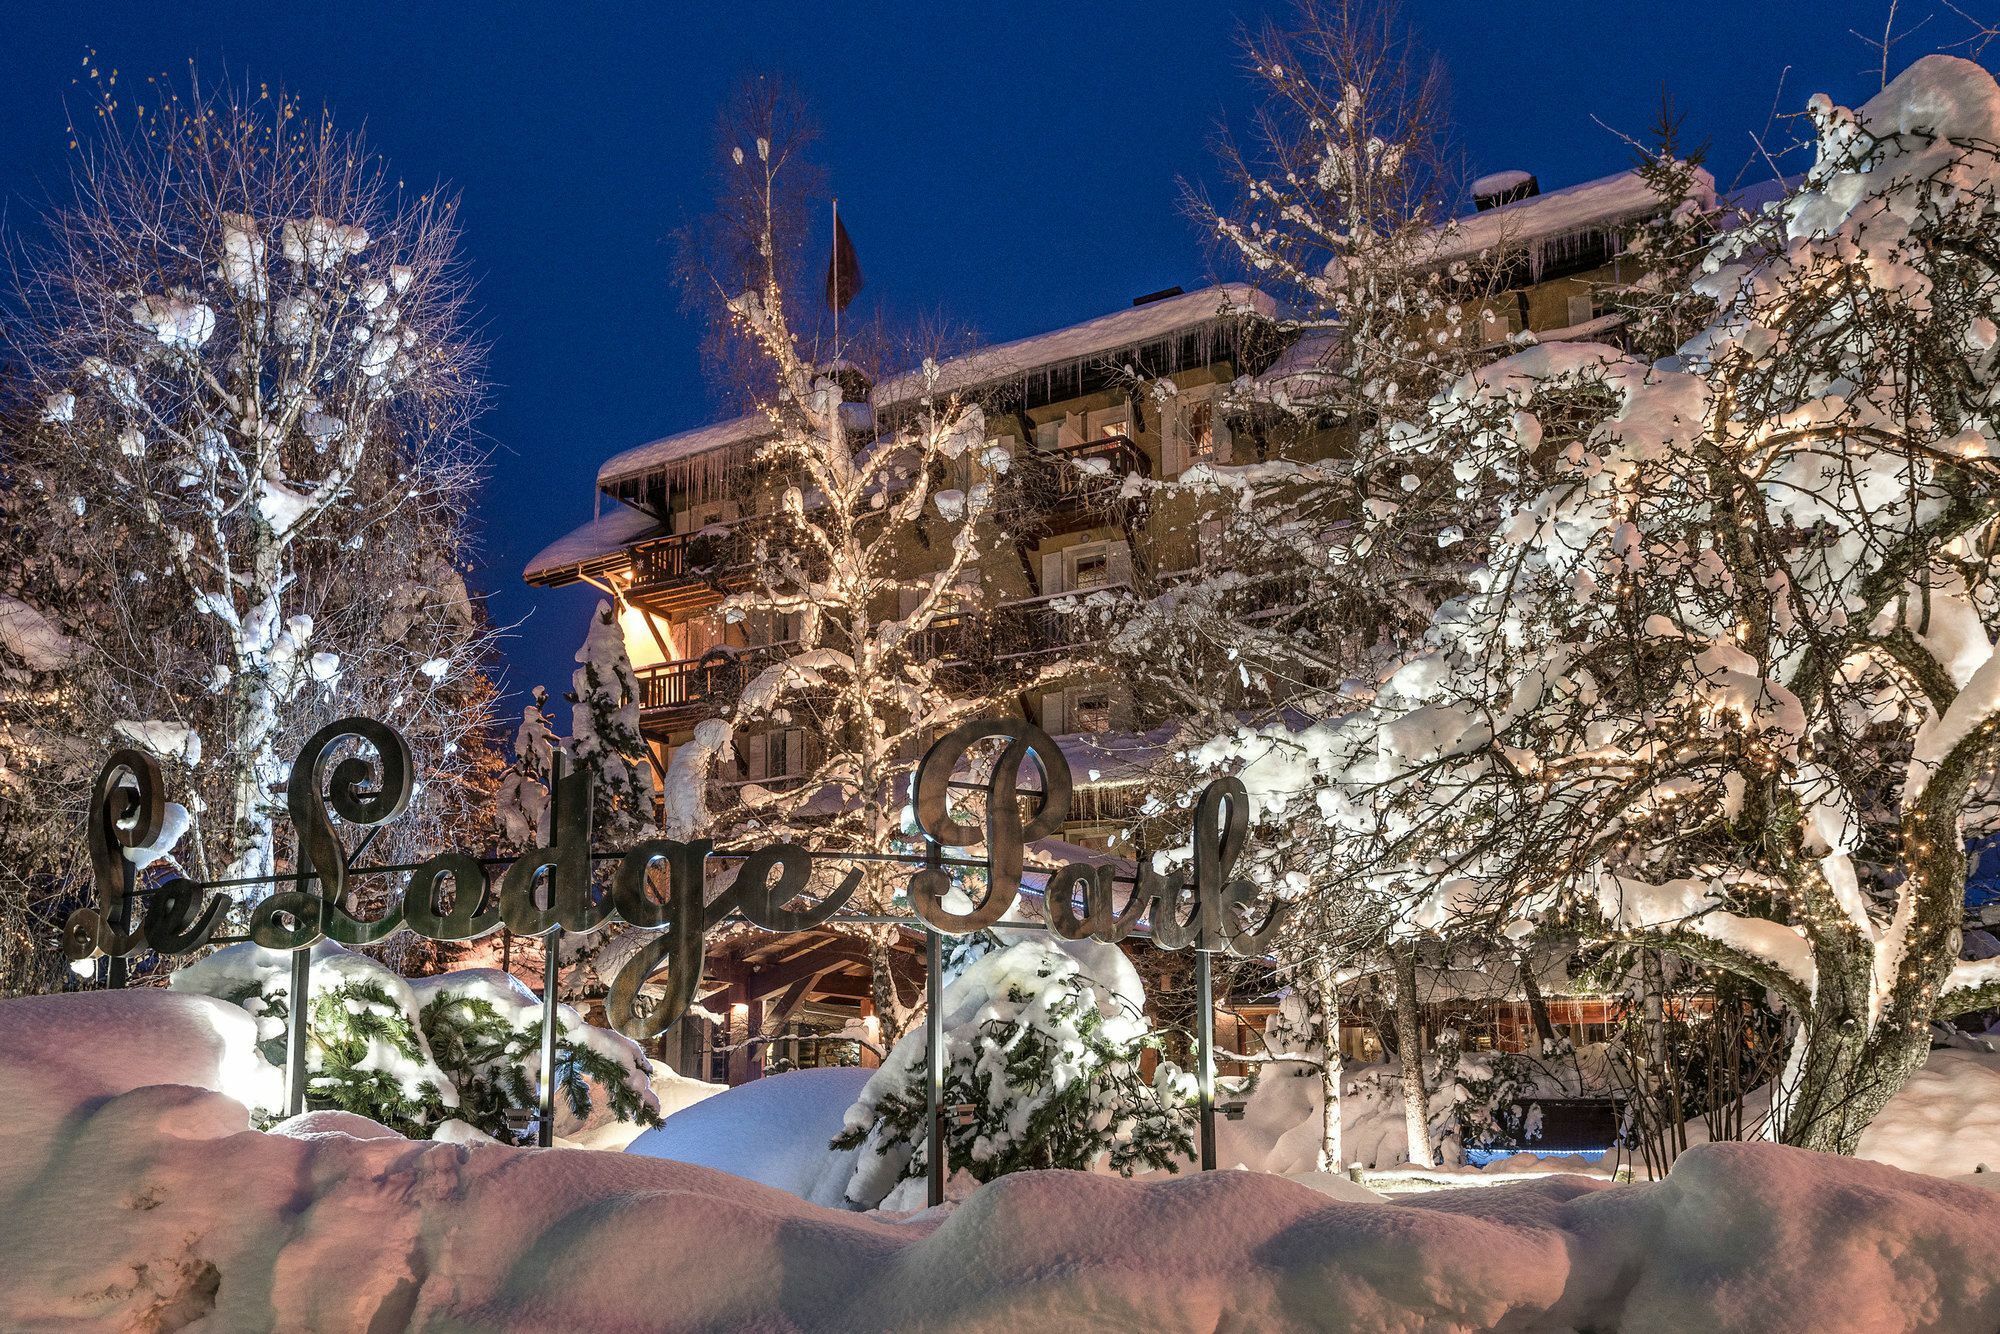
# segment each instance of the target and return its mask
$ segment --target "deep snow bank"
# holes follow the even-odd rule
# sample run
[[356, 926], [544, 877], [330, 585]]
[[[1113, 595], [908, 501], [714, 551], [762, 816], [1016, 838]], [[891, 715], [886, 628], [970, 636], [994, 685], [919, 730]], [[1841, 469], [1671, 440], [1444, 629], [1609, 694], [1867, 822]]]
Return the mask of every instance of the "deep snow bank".
[[1941, 1048], [1934, 1052], [1887, 1104], [1863, 1134], [1858, 1149], [1859, 1156], [1917, 1172], [1942, 1176], [1964, 1175], [1984, 1167], [1987, 1172], [2000, 1172], [2000, 1054]]
[[627, 1154], [528, 1150], [351, 1136], [330, 1122], [291, 1136], [250, 1132], [242, 1105], [189, 1084], [119, 1088], [162, 1076], [223, 1081], [236, 1020], [188, 997], [133, 994], [0, 1002], [0, 1084], [15, 1111], [0, 1147], [0, 1309], [9, 1328], [171, 1329], [205, 1316], [221, 1329], [971, 1329], [1058, 1328], [1454, 1330], [1499, 1327], [1806, 1331], [2000, 1328], [2000, 1283], [1988, 1262], [2000, 1204], [1985, 1192], [1880, 1166], [1758, 1145], [1718, 1145], [1686, 1154], [1667, 1182], [1620, 1188], [1569, 1177], [1385, 1204], [1341, 1203], [1279, 1178], [1242, 1172], [1132, 1182], [1067, 1172], [1021, 1174], [982, 1188], [952, 1214], [899, 1224], [816, 1207], [785, 1193], [704, 1168]]
[[844, 1114], [873, 1073], [855, 1066], [778, 1073], [730, 1089], [666, 1117], [661, 1126], [641, 1133], [624, 1149], [627, 1153], [713, 1168], [823, 1204], [840, 1207], [857, 1152], [830, 1150], [828, 1142], [842, 1130]]

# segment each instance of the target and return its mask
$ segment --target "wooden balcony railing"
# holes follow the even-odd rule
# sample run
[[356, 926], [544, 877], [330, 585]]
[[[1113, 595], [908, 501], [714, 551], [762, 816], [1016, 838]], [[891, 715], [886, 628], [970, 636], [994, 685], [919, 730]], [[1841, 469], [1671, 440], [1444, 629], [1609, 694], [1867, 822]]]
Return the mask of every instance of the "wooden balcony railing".
[[1002, 604], [993, 609], [990, 633], [991, 655], [996, 663], [1076, 648], [1095, 641], [1089, 613], [1083, 608], [1083, 601], [1090, 593], [1119, 591], [1127, 587], [1122, 582]]
[[701, 658], [664, 662], [634, 669], [639, 689], [641, 714], [711, 714], [734, 700], [749, 680], [754, 665], [747, 655], [712, 653]]
[[1016, 456], [1002, 480], [1001, 505], [1017, 520], [1054, 533], [1103, 521], [1118, 506], [1127, 476], [1150, 474], [1150, 460], [1128, 436], [1110, 435], [1055, 449], [1026, 449]]
[[634, 587], [654, 587], [690, 580], [706, 580], [748, 564], [752, 557], [754, 540], [746, 524], [727, 527], [713, 526], [688, 533], [670, 534], [638, 545], [633, 551]]
[[735, 702], [749, 682], [766, 667], [797, 650], [794, 642], [712, 651], [696, 659], [674, 660], [633, 669], [639, 688], [642, 718], [668, 727], [716, 715]]

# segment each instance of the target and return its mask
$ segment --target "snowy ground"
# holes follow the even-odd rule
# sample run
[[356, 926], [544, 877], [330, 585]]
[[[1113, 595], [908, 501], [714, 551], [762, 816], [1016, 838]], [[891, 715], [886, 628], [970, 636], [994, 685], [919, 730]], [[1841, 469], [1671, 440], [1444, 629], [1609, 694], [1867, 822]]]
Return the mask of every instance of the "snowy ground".
[[981, 1189], [953, 1211], [897, 1222], [816, 1207], [785, 1192], [695, 1165], [585, 1150], [543, 1151], [378, 1138], [366, 1121], [318, 1117], [270, 1135], [249, 1130], [242, 1105], [217, 1092], [243, 1077], [253, 1022], [238, 1009], [204, 998], [140, 991], [0, 1002], [0, 1089], [10, 1113], [0, 1149], [0, 1321], [10, 1329], [372, 1329], [1262, 1329], [1978, 1330], [2000, 1329], [2000, 1282], [1989, 1263], [2000, 1198], [1950, 1182], [1767, 1146], [1713, 1146], [1686, 1155], [1668, 1182], [1621, 1187], [1570, 1177], [1385, 1203], [1339, 1201], [1273, 1175], [1239, 1172], [1135, 1183], [1075, 1173], [1025, 1173]]

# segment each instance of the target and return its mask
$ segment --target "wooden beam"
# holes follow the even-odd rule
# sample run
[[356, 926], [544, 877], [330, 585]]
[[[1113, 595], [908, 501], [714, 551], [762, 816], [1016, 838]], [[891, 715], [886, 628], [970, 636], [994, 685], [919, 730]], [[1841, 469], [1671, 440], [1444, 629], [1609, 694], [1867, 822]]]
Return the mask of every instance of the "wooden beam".
[[766, 1030], [776, 1033], [782, 1031], [807, 996], [817, 978], [805, 977], [800, 979], [778, 1000], [769, 1007], [765, 1024]]
[[812, 978], [848, 964], [867, 964], [866, 954], [851, 946], [830, 946], [780, 965], [750, 973], [747, 983], [749, 995], [759, 997], [784, 989], [802, 978]]

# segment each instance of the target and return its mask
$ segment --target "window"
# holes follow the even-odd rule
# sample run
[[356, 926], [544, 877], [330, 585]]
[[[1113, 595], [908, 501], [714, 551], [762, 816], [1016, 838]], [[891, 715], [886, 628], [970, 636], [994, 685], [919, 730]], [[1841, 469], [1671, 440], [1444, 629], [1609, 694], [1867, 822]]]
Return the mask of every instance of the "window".
[[806, 772], [805, 731], [794, 728], [771, 731], [746, 739], [738, 748], [739, 759], [745, 780], [757, 782], [802, 776]]
[[1127, 436], [1130, 432], [1130, 412], [1127, 406], [1121, 405], [1116, 407], [1097, 410], [1087, 414], [1085, 435], [1086, 439], [1094, 440], [1112, 436]]
[[1214, 421], [1214, 404], [1211, 399], [1191, 404], [1184, 415], [1181, 437], [1184, 461], [1189, 464], [1213, 460], [1215, 454]]
[[801, 613], [784, 613], [763, 609], [755, 609], [746, 614], [744, 625], [746, 642], [755, 647], [793, 643], [798, 639], [801, 617]]
[[1075, 556], [1070, 563], [1068, 590], [1073, 591], [1105, 585], [1110, 579], [1110, 554], [1105, 548], [1090, 548]]
[[1112, 701], [1109, 687], [1083, 689], [1071, 693], [1069, 704], [1070, 730], [1077, 733], [1093, 734], [1107, 732], [1112, 728]]
[[698, 659], [711, 650], [725, 644], [725, 630], [721, 618], [713, 612], [690, 617], [673, 627], [674, 639], [680, 649], [682, 659]]

